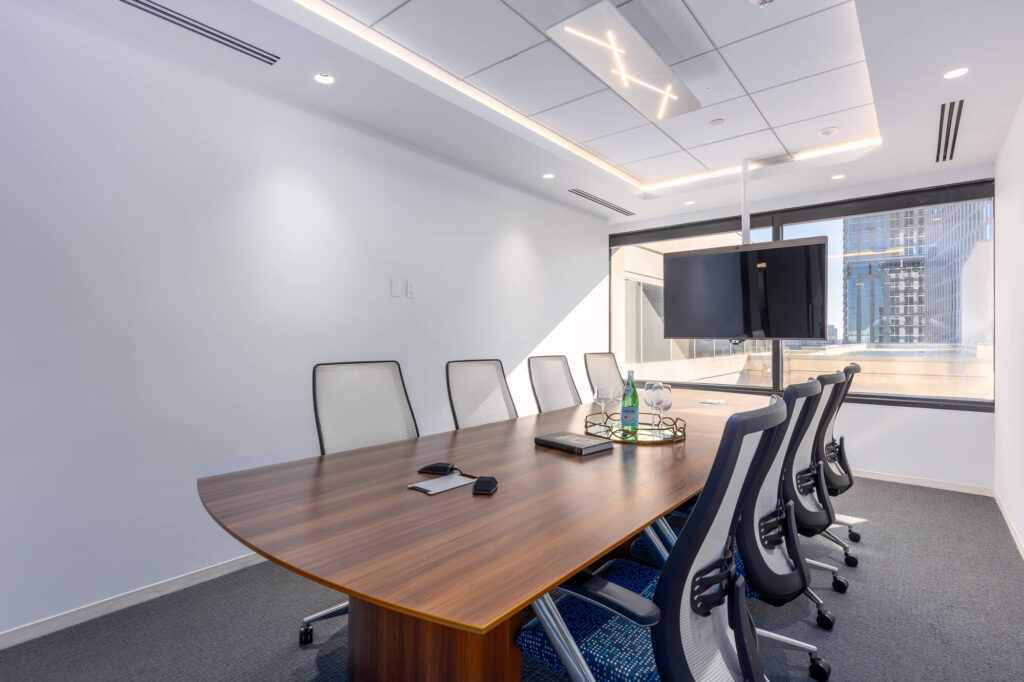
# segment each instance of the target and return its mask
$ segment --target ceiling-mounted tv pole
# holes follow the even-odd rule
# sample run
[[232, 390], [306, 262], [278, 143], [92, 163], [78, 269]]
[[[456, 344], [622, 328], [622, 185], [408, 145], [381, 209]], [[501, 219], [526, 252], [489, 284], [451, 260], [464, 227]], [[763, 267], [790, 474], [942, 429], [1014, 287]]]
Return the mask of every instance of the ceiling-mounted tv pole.
[[748, 179], [750, 167], [748, 160], [744, 159], [741, 165], [741, 183], [740, 192], [741, 224], [742, 244], [750, 244], [750, 213], [748, 203]]

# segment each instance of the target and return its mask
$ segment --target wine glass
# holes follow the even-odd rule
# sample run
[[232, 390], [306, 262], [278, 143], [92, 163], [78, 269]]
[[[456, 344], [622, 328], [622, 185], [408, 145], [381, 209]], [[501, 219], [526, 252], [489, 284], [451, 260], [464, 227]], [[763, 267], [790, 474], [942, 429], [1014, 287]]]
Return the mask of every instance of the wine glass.
[[605, 386], [600, 386], [595, 389], [594, 398], [594, 402], [600, 406], [602, 410], [603, 424], [607, 424], [607, 417], [606, 406], [612, 399], [612, 388]]
[[611, 402], [621, 404], [624, 395], [625, 389], [624, 385], [616, 385], [611, 388]]
[[[643, 400], [653, 414], [654, 410], [654, 406], [655, 392], [658, 382], [654, 381], [646, 381], [643, 392]], [[653, 416], [652, 418], [652, 426], [653, 424]]]
[[659, 415], [659, 425], [662, 423], [663, 415], [672, 408], [674, 401], [671, 385], [662, 383], [662, 398], [659, 407], [660, 414]]

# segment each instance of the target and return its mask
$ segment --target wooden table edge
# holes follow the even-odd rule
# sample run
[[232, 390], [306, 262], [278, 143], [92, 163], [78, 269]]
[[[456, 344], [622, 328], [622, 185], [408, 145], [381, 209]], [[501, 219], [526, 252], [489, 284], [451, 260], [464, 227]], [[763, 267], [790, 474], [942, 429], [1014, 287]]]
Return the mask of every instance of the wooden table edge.
[[563, 576], [540, 592], [519, 603], [482, 627], [440, 617], [376, 598], [361, 592], [345, 588], [307, 572], [263, 551], [239, 536], [217, 518], [210, 510], [204, 498], [201, 485], [204, 481], [229, 474], [218, 474], [197, 479], [197, 491], [204, 508], [212, 519], [233, 538], [245, 546], [266, 559], [298, 575], [348, 596], [372, 603], [378, 606], [435, 623], [481, 635], [486, 634], [522, 611], [539, 597], [550, 592], [568, 579], [585, 569], [614, 548], [624, 543], [659, 518], [667, 515], [688, 500], [699, 494], [700, 490], [677, 502], [638, 529], [629, 533], [610, 544], [605, 550], [589, 558], [577, 568]]

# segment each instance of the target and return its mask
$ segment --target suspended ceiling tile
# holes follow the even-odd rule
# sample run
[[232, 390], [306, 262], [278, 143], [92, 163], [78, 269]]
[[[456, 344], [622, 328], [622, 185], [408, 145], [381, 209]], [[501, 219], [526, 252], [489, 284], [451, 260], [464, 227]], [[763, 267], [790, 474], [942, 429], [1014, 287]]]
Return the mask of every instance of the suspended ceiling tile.
[[[794, 152], [848, 142], [878, 135], [879, 131], [874, 105], [867, 105], [779, 127], [775, 129], [778, 136], [789, 151]], [[838, 128], [837, 132], [829, 136], [821, 136], [821, 131], [829, 128]]]
[[595, 3], [595, 0], [505, 0], [505, 4], [517, 11], [520, 15], [537, 28], [544, 31], [572, 15]]
[[620, 168], [642, 182], [647, 183], [652, 183], [698, 173], [707, 170], [704, 166], [685, 151], [681, 151], [621, 165]]
[[542, 42], [545, 37], [498, 0], [411, 0], [375, 25], [376, 30], [459, 77], [465, 77]]
[[853, 3], [847, 3], [727, 46], [720, 51], [746, 89], [751, 93], [864, 60], [864, 52], [855, 9]]
[[[745, 96], [696, 110], [664, 121], [658, 125], [685, 148], [697, 146], [768, 128], [767, 124], [749, 97]], [[717, 119], [722, 119], [721, 123], [716, 125], [710, 122]]]
[[608, 88], [599, 92], [535, 115], [534, 119], [543, 125], [577, 142], [583, 142], [642, 125], [649, 121]]
[[402, 4], [405, 0], [326, 0], [327, 4], [334, 6], [350, 16], [367, 25], [371, 25]]
[[785, 150], [772, 132], [766, 130], [694, 148], [688, 150], [693, 156], [711, 169], [717, 169], [734, 166], [745, 160], [756, 160], [785, 154]]
[[713, 46], [688, 9], [682, 2], [664, 2], [664, 0], [632, 0], [620, 8], [620, 12], [647, 41], [667, 64], [673, 64], [711, 50]]
[[523, 114], [530, 115], [604, 89], [606, 86], [551, 42], [547, 41], [512, 58], [499, 63], [467, 79], [472, 84]]
[[741, 85], [717, 52], [710, 52], [672, 66], [673, 71], [700, 101], [703, 107], [741, 96], [745, 94]]
[[764, 115], [773, 127], [796, 122], [834, 112], [871, 103], [873, 99], [866, 63], [857, 64], [807, 78], [755, 94], [753, 98]]
[[682, 150], [675, 142], [653, 124], [651, 124], [590, 141], [585, 145], [593, 152], [613, 164], [618, 165]]
[[840, 4], [848, 0], [782, 0], [765, 7], [759, 7], [743, 0], [684, 0], [716, 45], [722, 46], [809, 15], [828, 7]]

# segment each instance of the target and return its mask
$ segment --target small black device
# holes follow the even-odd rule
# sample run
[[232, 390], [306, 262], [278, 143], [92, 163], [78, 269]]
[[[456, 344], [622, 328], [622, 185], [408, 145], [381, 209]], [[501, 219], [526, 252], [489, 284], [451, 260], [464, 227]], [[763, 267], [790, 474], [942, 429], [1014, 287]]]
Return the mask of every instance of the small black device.
[[424, 466], [418, 470], [418, 473], [433, 475], [449, 475], [455, 468], [452, 463], [439, 462]]
[[498, 489], [498, 482], [496, 478], [488, 476], [477, 477], [473, 487], [473, 495], [491, 495]]

